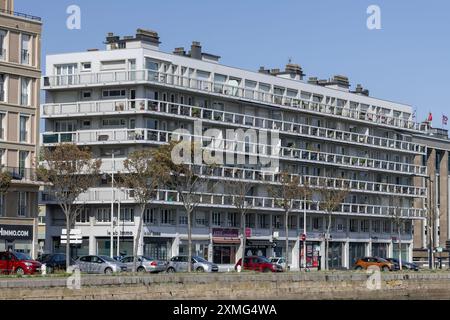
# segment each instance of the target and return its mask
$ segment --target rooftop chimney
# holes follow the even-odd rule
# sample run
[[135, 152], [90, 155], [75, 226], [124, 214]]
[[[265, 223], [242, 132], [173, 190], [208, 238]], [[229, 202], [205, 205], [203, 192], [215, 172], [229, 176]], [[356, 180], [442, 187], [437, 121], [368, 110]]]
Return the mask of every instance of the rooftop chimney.
[[186, 52], [184, 48], [185, 47], [178, 47], [174, 49], [173, 54], [182, 56], [186, 56]]
[[159, 46], [160, 43], [158, 33], [154, 31], [150, 30], [142, 29], [137, 29], [136, 34], [136, 39], [144, 42], [148, 42], [154, 45]]
[[266, 67], [262, 66], [261, 66], [258, 71], [259, 73], [270, 74], [270, 70], [264, 68]]
[[361, 84], [357, 84], [357, 85], [354, 91], [351, 92], [357, 94], [361, 95], [368, 96], [369, 96], [369, 91], [368, 89], [364, 89]]
[[202, 48], [200, 42], [194, 41], [193, 41], [191, 46], [190, 57], [196, 59], [202, 60]]
[[115, 36], [114, 33], [110, 32], [107, 35], [106, 39], [106, 43], [109, 44], [117, 42], [121, 39], [120, 38], [119, 36]]

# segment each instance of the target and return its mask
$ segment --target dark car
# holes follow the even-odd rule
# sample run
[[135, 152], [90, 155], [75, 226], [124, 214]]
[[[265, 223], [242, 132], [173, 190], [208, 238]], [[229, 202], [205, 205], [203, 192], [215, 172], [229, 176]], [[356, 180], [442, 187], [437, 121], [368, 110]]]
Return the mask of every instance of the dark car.
[[[283, 272], [283, 268], [281, 265], [274, 263], [271, 262], [268, 258], [260, 256], [250, 256], [244, 258], [244, 266], [243, 270], [249, 270], [263, 272]], [[240, 267], [242, 259], [239, 259], [235, 266], [235, 270], [237, 270], [239, 265]]]
[[41, 273], [41, 263], [32, 259], [30, 256], [24, 253], [14, 252], [0, 252], [0, 272], [9, 274], [14, 273], [20, 275], [32, 275], [36, 273]]
[[[408, 270], [419, 271], [419, 266], [416, 264], [402, 260], [402, 270]], [[400, 263], [398, 259], [394, 258], [389, 258], [385, 259], [395, 264], [397, 269], [400, 269]]]
[[[46, 266], [46, 272], [48, 273], [52, 273], [56, 271], [65, 271], [66, 269], [66, 255], [61, 253], [58, 253], [54, 254], [45, 254], [41, 256], [38, 260], [41, 264]], [[75, 260], [74, 259], [70, 259], [70, 265], [74, 265], [75, 264]]]

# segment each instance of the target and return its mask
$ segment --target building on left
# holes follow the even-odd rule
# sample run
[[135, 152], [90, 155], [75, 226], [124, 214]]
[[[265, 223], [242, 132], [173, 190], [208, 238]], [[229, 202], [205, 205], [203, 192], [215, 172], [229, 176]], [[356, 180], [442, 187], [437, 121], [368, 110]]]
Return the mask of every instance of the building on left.
[[35, 258], [39, 253], [38, 232], [38, 200], [39, 184], [36, 178], [34, 167], [36, 163], [37, 147], [39, 136], [39, 122], [41, 59], [41, 39], [42, 25], [41, 18], [32, 15], [16, 12], [14, 8], [14, 0], [0, 0], [0, 162], [2, 170], [10, 172], [13, 178], [11, 185], [6, 194], [0, 196], [0, 251], [13, 250], [26, 253]]

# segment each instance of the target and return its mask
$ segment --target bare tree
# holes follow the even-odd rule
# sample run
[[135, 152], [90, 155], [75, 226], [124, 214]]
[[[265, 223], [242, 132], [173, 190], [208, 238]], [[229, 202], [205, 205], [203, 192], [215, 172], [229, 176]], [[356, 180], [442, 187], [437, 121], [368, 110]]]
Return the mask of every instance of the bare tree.
[[330, 234], [331, 227], [332, 215], [342, 204], [345, 199], [349, 193], [348, 186], [344, 183], [343, 183], [335, 188], [333, 187], [329, 187], [326, 183], [321, 185], [319, 190], [321, 197], [319, 207], [326, 213], [327, 217], [327, 223], [325, 235], [325, 270], [329, 269], [328, 257]]
[[65, 216], [66, 222], [67, 239], [66, 250], [66, 268], [70, 267], [70, 232], [76, 218], [83, 207], [83, 203], [77, 203], [78, 197], [94, 185], [98, 177], [101, 160], [95, 160], [89, 150], [81, 148], [74, 144], [61, 144], [51, 149], [47, 148], [42, 150], [42, 159], [44, 163], [38, 167], [37, 172], [38, 177], [43, 181], [48, 183], [47, 190], [62, 210]]
[[399, 266], [399, 270], [402, 270], [402, 248], [401, 235], [403, 227], [402, 210], [400, 198], [398, 197], [393, 196], [392, 199], [392, 209], [390, 213], [391, 217], [391, 219], [397, 231], [398, 243], [398, 248], [399, 252], [398, 254]]
[[305, 182], [302, 186], [300, 176], [292, 176], [287, 172], [282, 172], [278, 174], [279, 180], [278, 178], [279, 184], [278, 185], [270, 186], [269, 191], [270, 196], [274, 198], [276, 204], [284, 210], [285, 219], [285, 249], [286, 269], [288, 269], [289, 261], [289, 241], [288, 237], [289, 233], [289, 217], [292, 211], [295, 207], [295, 204], [299, 199], [304, 200], [308, 196], [309, 192], [309, 187]]
[[238, 211], [240, 215], [241, 225], [241, 244], [242, 248], [241, 255], [241, 268], [240, 270], [244, 271], [244, 265], [246, 242], [246, 218], [248, 211], [252, 209], [252, 201], [248, 201], [247, 197], [249, 193], [254, 185], [255, 184], [246, 180], [239, 180], [231, 180], [226, 183], [230, 192], [233, 196], [233, 205]]
[[156, 152], [149, 149], [145, 149], [132, 152], [124, 162], [124, 172], [120, 176], [120, 186], [132, 190], [134, 199], [139, 206], [141, 215], [140, 216], [133, 252], [133, 272], [136, 272], [137, 264], [137, 254], [140, 242], [143, 226], [144, 215], [147, 208], [156, 197], [158, 184], [158, 178], [159, 172], [155, 170], [157, 166], [153, 157], [153, 153]]
[[[200, 172], [199, 167], [193, 166], [195, 154], [199, 148], [193, 142], [187, 141], [180, 142], [171, 142], [170, 144], [159, 147], [153, 154], [154, 171], [158, 173], [159, 184], [175, 191], [185, 210], [187, 215], [188, 225], [188, 261], [192, 262], [192, 222], [195, 211], [201, 201], [200, 193], [208, 190], [212, 190], [215, 186], [208, 186], [209, 173], [213, 166], [205, 166], [206, 170]], [[174, 162], [172, 154], [180, 150], [188, 153], [189, 160], [183, 163]], [[188, 262], [188, 272], [192, 272], [192, 264]]]

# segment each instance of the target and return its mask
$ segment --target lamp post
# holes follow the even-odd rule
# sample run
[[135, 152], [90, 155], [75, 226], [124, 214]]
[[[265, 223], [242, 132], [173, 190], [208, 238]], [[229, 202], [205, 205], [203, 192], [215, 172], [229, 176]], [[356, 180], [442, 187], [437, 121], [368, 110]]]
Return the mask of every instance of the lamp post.
[[[117, 201], [118, 203], [118, 212], [117, 229], [117, 252], [116, 254], [119, 258], [120, 254], [120, 219], [121, 207], [120, 196], [119, 196]], [[125, 216], [123, 220], [123, 225], [125, 221]]]
[[115, 150], [111, 150], [111, 152], [105, 153], [107, 156], [111, 155], [112, 162], [111, 167], [111, 213], [110, 217], [111, 217], [110, 221], [111, 223], [110, 228], [111, 226], [110, 237], [110, 257], [113, 258], [114, 254], [113, 245], [114, 247], [114, 205], [115, 199], [114, 186], [115, 182], [114, 178], [115, 166], [115, 156], [116, 152]]
[[306, 236], [307, 232], [306, 213], [306, 196], [304, 197], [303, 223], [303, 229], [304, 229], [303, 233], [305, 238], [303, 242], [303, 266], [306, 271], [306, 266], [307, 262], [306, 257], [307, 251]]

